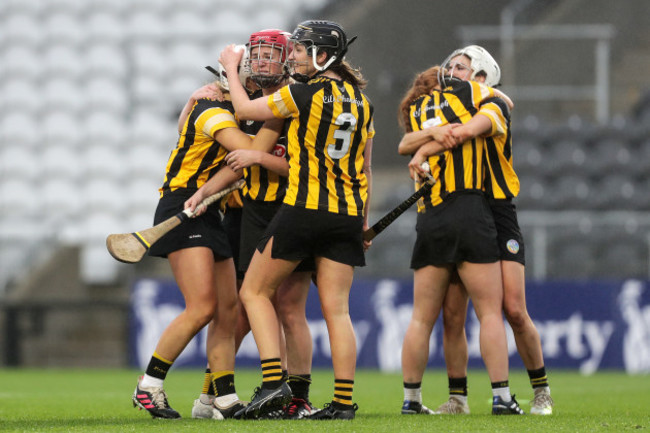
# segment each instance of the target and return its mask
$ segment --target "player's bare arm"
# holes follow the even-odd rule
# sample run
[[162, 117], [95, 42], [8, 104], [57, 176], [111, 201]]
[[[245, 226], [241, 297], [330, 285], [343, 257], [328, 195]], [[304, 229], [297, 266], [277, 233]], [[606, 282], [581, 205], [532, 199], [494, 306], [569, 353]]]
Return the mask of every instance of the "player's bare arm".
[[[193, 212], [201, 202], [204, 199], [209, 196], [228, 187], [228, 186], [242, 177], [242, 173], [234, 171], [227, 166], [224, 166], [191, 196], [184, 204], [184, 209], [189, 209]], [[205, 212], [206, 208], [202, 208], [196, 212], [195, 216], [199, 216]]]
[[236, 45], [233, 44], [228, 46], [221, 52], [219, 61], [223, 66], [227, 74], [230, 93], [234, 108], [240, 119], [249, 120], [247, 119], [258, 120], [269, 120], [275, 118], [271, 109], [268, 107], [266, 98], [258, 98], [251, 101], [246, 91], [238, 78], [238, 68], [244, 51], [236, 50]]

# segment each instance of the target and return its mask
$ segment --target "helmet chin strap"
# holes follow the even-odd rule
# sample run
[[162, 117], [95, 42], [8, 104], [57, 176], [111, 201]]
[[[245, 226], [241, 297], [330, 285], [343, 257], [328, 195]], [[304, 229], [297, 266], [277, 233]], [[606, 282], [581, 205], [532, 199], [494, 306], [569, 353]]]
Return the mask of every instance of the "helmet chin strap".
[[313, 65], [318, 71], [322, 72], [326, 70], [337, 58], [337, 56], [331, 56], [329, 60], [322, 66], [319, 66], [316, 59], [318, 49], [316, 49], [312, 48], [312, 57]]

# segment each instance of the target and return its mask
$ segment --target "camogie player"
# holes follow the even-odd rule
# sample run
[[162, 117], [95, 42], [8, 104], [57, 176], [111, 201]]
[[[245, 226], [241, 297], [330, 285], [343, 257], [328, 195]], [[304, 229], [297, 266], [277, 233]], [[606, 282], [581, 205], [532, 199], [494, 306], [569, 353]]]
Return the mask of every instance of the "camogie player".
[[[235, 331], [232, 325], [237, 320], [238, 306], [235, 270], [230, 245], [217, 208], [208, 208], [205, 213], [175, 228], [149, 250], [149, 255], [168, 258], [176, 281], [185, 301], [185, 309], [164, 330], [143, 376], [139, 379], [132, 397], [134, 406], [146, 410], [155, 418], [180, 418], [180, 414], [170, 407], [163, 385], [168, 372], [173, 363], [193, 337], [206, 325], [210, 324], [208, 333], [207, 356], [217, 393], [233, 411], [243, 407], [237, 396], [234, 385]], [[188, 114], [177, 143], [168, 160], [164, 182], [160, 190], [160, 200], [154, 216], [154, 225], [182, 211], [185, 203], [222, 165], [227, 152], [250, 146], [251, 138], [239, 129], [232, 104], [227, 96], [225, 101], [201, 99], [188, 106]], [[265, 128], [256, 136], [276, 143], [279, 134], [270, 128]], [[228, 93], [226, 86], [221, 90]]]
[[[271, 222], [253, 257], [243, 282], [240, 297], [246, 309], [261, 359], [263, 379], [250, 404], [239, 412], [244, 419], [262, 418], [290, 403], [292, 395], [280, 368], [280, 326], [271, 300], [280, 285], [303, 259], [315, 258], [317, 285], [323, 313], [329, 332], [335, 379], [334, 399], [325, 408], [311, 415], [308, 419], [353, 419], [357, 408], [352, 399], [356, 359], [356, 343], [349, 312], [348, 298], [355, 266], [365, 265], [364, 249], [370, 245], [362, 240], [362, 232], [367, 226], [368, 199], [370, 191], [370, 156], [374, 131], [372, 124], [372, 105], [361, 91], [366, 81], [343, 59], [350, 43], [340, 25], [327, 21], [304, 21], [294, 31], [290, 39], [294, 44], [289, 59], [293, 77], [298, 83], [284, 87], [269, 97], [250, 101], [242, 85], [233, 78], [229, 78], [233, 103], [239, 116], [244, 119], [264, 120], [278, 118], [291, 120], [288, 132], [289, 178], [283, 204]], [[220, 59], [229, 77], [234, 77], [241, 55], [231, 46], [222, 51]]]
[[[230, 153], [225, 158], [230, 168], [235, 171], [242, 170], [246, 183], [243, 190], [243, 206], [239, 268], [241, 275], [245, 275], [256, 247], [271, 220], [280, 208], [286, 190], [288, 171], [285, 129], [283, 135], [270, 152], [250, 149], [240, 149]], [[311, 382], [312, 340], [305, 314], [305, 306], [311, 281], [311, 275], [316, 268], [312, 259], [301, 262], [280, 286], [273, 300], [278, 315], [282, 323], [286, 345], [286, 369], [288, 373], [288, 383], [292, 391], [293, 399], [284, 409], [283, 418], [298, 419], [312, 413], [313, 409], [309, 400], [309, 389]], [[245, 63], [251, 80], [262, 89], [261, 94], [268, 96], [288, 82], [284, 67], [289, 50], [288, 39], [289, 34], [275, 28], [254, 33], [250, 36], [248, 44], [248, 57]], [[191, 209], [210, 193], [227, 186], [216, 177], [201, 189], [186, 203]], [[242, 129], [252, 135], [256, 134], [264, 122], [256, 121], [240, 121]], [[239, 326], [237, 338], [238, 345], [250, 329], [247, 320]], [[254, 98], [262, 96], [257, 93], [250, 96]]]
[[[530, 414], [547, 415], [552, 413], [553, 401], [550, 394], [539, 334], [527, 311], [525, 297], [525, 266], [523, 237], [518, 224], [515, 206], [511, 201], [519, 193], [519, 181], [512, 164], [512, 149], [509, 108], [504, 106], [504, 99], [495, 98], [482, 105], [480, 110], [471, 122], [476, 126], [473, 131], [466, 130], [464, 136], [458, 128], [448, 134], [459, 143], [501, 129], [500, 133], [492, 135], [485, 140], [485, 154], [483, 160], [485, 172], [485, 190], [493, 217], [496, 225], [504, 292], [503, 308], [506, 318], [513, 330], [518, 351], [527, 370], [534, 393]], [[470, 413], [467, 401], [467, 367], [468, 357], [465, 324], [468, 300], [466, 292], [460, 283], [451, 284], [444, 302], [443, 311], [445, 357], [449, 379], [450, 399], [436, 410], [436, 414], [457, 414]], [[471, 45], [454, 51], [444, 63], [452, 76], [463, 81], [472, 80], [491, 86], [499, 85], [501, 69], [491, 55], [482, 47]], [[417, 150], [413, 163], [413, 170], [418, 170], [417, 162], [439, 151], [440, 144], [431, 143], [421, 147], [417, 144], [408, 149], [409, 154]], [[429, 138], [442, 135], [438, 127], [428, 128]]]
[[[402, 357], [405, 397], [402, 413], [432, 413], [421, 402], [421, 381], [428, 359], [429, 338], [440, 311], [452, 277], [457, 273], [474, 304], [480, 324], [480, 348], [493, 387], [493, 414], [524, 414], [510, 393], [508, 382], [508, 357], [505, 329], [501, 316], [503, 294], [496, 229], [483, 189], [484, 135], [447, 150], [439, 146], [437, 153], [426, 159], [434, 177], [438, 181], [418, 211], [417, 234], [411, 265], [414, 270], [414, 306], [413, 315], [404, 339]], [[447, 77], [447, 71], [439, 67], [434, 67], [418, 75], [400, 105], [401, 120], [407, 131], [419, 131], [432, 126], [440, 127], [438, 140], [448, 147], [457, 143], [449, 134], [469, 135], [471, 126], [470, 121], [482, 104], [496, 95], [494, 90], [474, 82], [465, 82]], [[403, 154], [412, 153], [411, 144], [431, 132], [411, 136], [400, 143], [399, 151]], [[408, 166], [411, 172], [419, 170], [422, 159]], [[501, 132], [496, 128], [491, 135]]]

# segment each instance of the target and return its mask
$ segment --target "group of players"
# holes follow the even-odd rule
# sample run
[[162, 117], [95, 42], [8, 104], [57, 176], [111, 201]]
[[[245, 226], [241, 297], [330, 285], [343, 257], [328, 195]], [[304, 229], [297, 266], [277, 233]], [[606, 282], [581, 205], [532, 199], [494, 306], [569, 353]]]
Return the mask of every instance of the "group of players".
[[[253, 33], [245, 47], [231, 45], [220, 53], [217, 81], [194, 92], [179, 117], [179, 140], [169, 159], [154, 222], [158, 223], [186, 208], [197, 210], [196, 217], [173, 230], [151, 248], [150, 255], [167, 258], [186, 303], [184, 311], [165, 329], [133, 394], [133, 404], [156, 418], [180, 418], [180, 414], [171, 408], [162, 384], [171, 366], [191, 339], [208, 324], [207, 365], [202, 390], [192, 409], [193, 418], [282, 419], [353, 419], [358, 408], [352, 399], [356, 364], [356, 342], [348, 302], [355, 267], [365, 265], [364, 253], [372, 244], [361, 237], [367, 228], [372, 179], [373, 107], [362, 91], [367, 81], [344, 58], [352, 40], [337, 22], [309, 20], [299, 24], [292, 34], [274, 29]], [[535, 391], [530, 413], [552, 414], [552, 404], [538, 334], [525, 308], [524, 249], [512, 201], [520, 187], [512, 166], [509, 98], [494, 88], [500, 81], [500, 69], [492, 57], [482, 47], [472, 46], [454, 52], [444, 63], [419, 74], [400, 105], [400, 122], [406, 131], [398, 152], [413, 156], [408, 168], [416, 181], [431, 175], [437, 182], [418, 209], [417, 236], [411, 266], [414, 270], [414, 311], [402, 348], [404, 399], [402, 414], [467, 414], [467, 344], [464, 327], [469, 296], [472, 300], [481, 326], [481, 351], [493, 389], [493, 414], [523, 414], [508, 386], [508, 361], [503, 311], [514, 330], [516, 342]], [[333, 399], [320, 410], [310, 403], [312, 341], [304, 311], [310, 282], [315, 282], [328, 331], [335, 379]], [[428, 340], [441, 309], [444, 321], [444, 344], [449, 380], [449, 400], [434, 411], [422, 405], [421, 384], [428, 357]], [[251, 330], [261, 358], [262, 381], [248, 404], [240, 400], [234, 387], [235, 354], [243, 338]], [[200, 207], [201, 200], [244, 177], [243, 191], [229, 197], [221, 209]]]

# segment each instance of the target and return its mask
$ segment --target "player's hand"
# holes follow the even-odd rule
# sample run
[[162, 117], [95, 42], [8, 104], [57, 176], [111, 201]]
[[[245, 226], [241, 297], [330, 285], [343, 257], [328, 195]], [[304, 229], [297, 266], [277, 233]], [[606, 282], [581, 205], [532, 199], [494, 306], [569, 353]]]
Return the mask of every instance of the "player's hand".
[[223, 93], [219, 87], [215, 83], [210, 83], [198, 89], [193, 92], [190, 98], [190, 102], [193, 103], [201, 99], [205, 99], [216, 100], [222, 102], [224, 101], [224, 97]]
[[[363, 243], [363, 248], [364, 252], [368, 251], [368, 250], [372, 245], [372, 240], [365, 240], [364, 238]], [[368, 224], [366, 223], [364, 223], [363, 228], [363, 233], [365, 233], [369, 228]]]
[[452, 133], [455, 124], [448, 124], [443, 126], [436, 126], [428, 128], [428, 130], [433, 140], [437, 141], [439, 143], [446, 149], [451, 149], [458, 144], [456, 137]]
[[207, 206], [200, 206], [201, 202], [205, 199], [203, 192], [200, 188], [187, 200], [185, 201], [184, 205], [184, 209], [188, 209], [193, 212], [197, 212], [192, 216], [195, 217], [199, 216], [206, 212]]
[[230, 152], [226, 155], [225, 160], [228, 165], [231, 169], [235, 171], [255, 165], [260, 165], [260, 152], [254, 150], [244, 149], [238, 149]]
[[412, 157], [412, 158], [408, 165], [410, 177], [414, 180], [418, 182], [426, 178], [422, 165], [426, 162], [426, 158], [418, 152]]
[[220, 54], [219, 61], [223, 66], [227, 70], [235, 70], [239, 65], [243, 55], [243, 51], [239, 45], [231, 44], [224, 48]]

